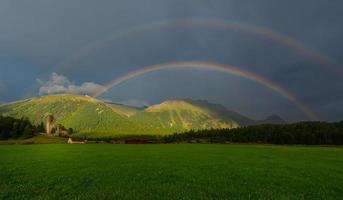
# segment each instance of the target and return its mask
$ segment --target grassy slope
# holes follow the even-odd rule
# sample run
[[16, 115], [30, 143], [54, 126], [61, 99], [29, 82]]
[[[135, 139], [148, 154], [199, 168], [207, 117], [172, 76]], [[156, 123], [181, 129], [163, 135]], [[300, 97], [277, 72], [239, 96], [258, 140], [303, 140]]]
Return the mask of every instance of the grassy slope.
[[266, 146], [248, 145], [20, 145], [0, 145], [0, 198], [19, 199], [149, 199], [230, 199], [340, 199], [343, 195], [343, 148]]
[[122, 135], [135, 135], [158, 134], [162, 135], [192, 129], [219, 128], [237, 127], [238, 123], [225, 117], [220, 116], [203, 106], [197, 105], [193, 102], [181, 100], [168, 101], [151, 107], [145, 110], [136, 109], [128, 106], [113, 104], [108, 104], [93, 98], [89, 97], [66, 94], [61, 95], [51, 95], [14, 103], [0, 107], [0, 113], [15, 117], [27, 117], [35, 123], [39, 123], [44, 120], [48, 113], [52, 113], [56, 119], [56, 124], [60, 123], [66, 127], [70, 127], [80, 134], [85, 135], [101, 136]]
[[219, 116], [215, 113], [208, 109], [207, 107], [198, 105], [194, 102], [187, 100], [170, 100], [164, 102], [160, 104], [154, 105], [146, 109], [146, 112], [151, 113], [168, 113], [170, 117], [169, 124], [164, 124], [173, 128], [173, 126], [181, 126], [178, 128], [185, 129], [197, 129], [220, 128], [226, 128], [239, 127], [238, 123], [232, 120], [228, 119], [229, 120], [224, 120]]

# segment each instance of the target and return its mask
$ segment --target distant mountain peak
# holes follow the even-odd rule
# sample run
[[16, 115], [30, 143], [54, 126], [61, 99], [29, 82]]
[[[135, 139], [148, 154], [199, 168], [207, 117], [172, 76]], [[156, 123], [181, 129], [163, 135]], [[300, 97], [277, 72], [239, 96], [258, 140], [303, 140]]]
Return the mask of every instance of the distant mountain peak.
[[151, 112], [161, 111], [172, 110], [197, 110], [199, 109], [191, 100], [187, 99], [170, 99], [172, 100], [167, 100], [161, 103], [152, 105], [147, 108], [146, 107], [146, 111]]
[[278, 115], [277, 114], [273, 114], [269, 116], [262, 120], [258, 121], [257, 120], [257, 124], [283, 124], [288, 123]]

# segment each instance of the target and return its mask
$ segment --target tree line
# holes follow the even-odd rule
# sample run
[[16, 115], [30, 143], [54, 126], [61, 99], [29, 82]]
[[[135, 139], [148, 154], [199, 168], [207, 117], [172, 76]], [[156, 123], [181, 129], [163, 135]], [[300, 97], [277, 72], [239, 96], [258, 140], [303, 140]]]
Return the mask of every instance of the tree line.
[[175, 133], [175, 134], [163, 137], [163, 141], [167, 143], [176, 142], [191, 142], [224, 143], [256, 143], [279, 144], [295, 144], [318, 145], [343, 145], [343, 121], [331, 123], [325, 122], [301, 122], [289, 124], [281, 124], [277, 125], [273, 124], [268, 124], [248, 126], [234, 129], [215, 129], [195, 131], [190, 131], [182, 133]]
[[22, 139], [33, 137], [35, 132], [36, 133], [43, 132], [45, 131], [43, 122], [38, 125], [34, 125], [26, 118], [17, 119], [12, 117], [8, 117], [2, 116], [0, 114], [0, 139], [4, 140], [14, 138], [12, 139], [20, 138], [24, 138]]
[[[125, 136], [127, 137], [89, 138], [86, 139], [102, 142], [100, 141], [115, 143], [119, 143], [129, 141], [133, 141], [133, 138], [141, 143], [178, 143], [182, 142], [203, 143], [254, 143], [277, 144], [294, 144], [317, 145], [343, 145], [343, 121], [330, 123], [328, 122], [300, 122], [288, 124], [267, 124], [247, 126], [233, 129], [213, 129], [196, 131], [192, 130], [191, 131], [164, 136], [159, 136], [155, 135], [145, 136], [142, 135], [133, 137]], [[46, 131], [43, 123], [34, 126], [27, 118], [18, 119], [11, 117], [0, 116], [0, 139], [5, 140], [3, 139], [29, 138], [34, 136], [34, 133], [41, 133]]]

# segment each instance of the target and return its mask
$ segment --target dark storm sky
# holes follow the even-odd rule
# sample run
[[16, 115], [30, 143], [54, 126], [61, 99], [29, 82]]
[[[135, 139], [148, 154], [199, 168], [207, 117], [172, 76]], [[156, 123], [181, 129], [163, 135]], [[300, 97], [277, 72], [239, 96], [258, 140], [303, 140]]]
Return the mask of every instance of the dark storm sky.
[[[134, 0], [115, 1], [111, 0], [35, 0], [25, 1], [1, 0], [0, 8], [0, 102], [4, 102], [56, 92], [86, 93], [103, 84], [130, 71], [148, 65], [174, 61], [206, 61], [234, 65], [253, 72], [284, 86], [325, 120], [343, 120], [343, 49], [343, 2], [339, 0], [258, 0], [243, 1], [219, 0]], [[208, 70], [177, 69], [155, 72], [136, 77], [110, 90], [100, 97], [109, 100], [140, 105], [157, 103], [170, 98], [182, 98], [205, 99], [211, 102], [223, 104], [228, 108], [255, 118], [262, 118], [270, 114], [276, 113], [288, 120], [307, 120], [306, 116], [295, 106], [282, 96], [267, 88], [247, 79]], [[309, 48], [328, 56], [333, 62], [323, 64], [279, 43], [252, 33], [204, 26], [181, 26], [165, 25], [148, 29], [150, 25], [165, 21], [170, 22], [183, 19], [200, 20], [215, 19], [267, 28], [292, 38]]]

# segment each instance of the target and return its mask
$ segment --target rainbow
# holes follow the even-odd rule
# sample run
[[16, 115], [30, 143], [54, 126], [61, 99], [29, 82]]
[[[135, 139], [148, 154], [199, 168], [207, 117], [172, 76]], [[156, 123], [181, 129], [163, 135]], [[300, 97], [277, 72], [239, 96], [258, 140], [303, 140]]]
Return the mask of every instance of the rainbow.
[[295, 97], [292, 93], [288, 91], [284, 88], [276, 83], [252, 72], [245, 70], [239, 68], [231, 65], [206, 62], [192, 61], [186, 62], [173, 62], [153, 65], [144, 67], [128, 73], [120, 77], [116, 78], [105, 85], [95, 93], [94, 92], [93, 97], [97, 97], [105, 92], [111, 88], [122, 83], [123, 82], [140, 75], [151, 72], [165, 69], [188, 68], [206, 69], [218, 71], [231, 74], [249, 79], [254, 81], [269, 88], [278, 93], [293, 103], [299, 108], [312, 120], [319, 120], [319, 117], [307, 106]]
[[336, 72], [342, 72], [342, 69], [329, 57], [320, 52], [308, 47], [295, 39], [267, 28], [246, 24], [215, 19], [181, 19], [177, 20], [173, 20], [149, 23], [125, 29], [115, 32], [108, 37], [92, 42], [78, 50], [79, 51], [58, 64], [59, 67], [65, 67], [78, 62], [78, 61], [99, 49], [103, 48], [120, 38], [131, 36], [148, 32], [152, 32], [160, 29], [164, 27], [170, 28], [189, 27], [218, 28], [228, 30], [235, 30], [252, 34], [268, 39], [293, 50], [297, 52], [301, 55], [321, 65], [321, 66], [330, 67]]

